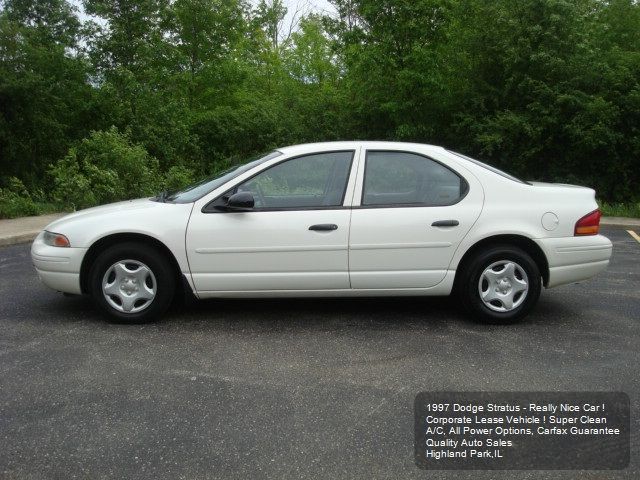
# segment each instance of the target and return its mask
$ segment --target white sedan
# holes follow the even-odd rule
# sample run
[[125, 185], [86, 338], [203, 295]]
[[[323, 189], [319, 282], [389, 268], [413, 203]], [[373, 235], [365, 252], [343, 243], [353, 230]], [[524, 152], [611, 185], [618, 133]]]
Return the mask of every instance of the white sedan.
[[30, 253], [41, 281], [53, 289], [73, 294], [88, 294], [117, 322], [143, 322], [157, 317], [167, 309], [177, 292], [201, 298], [220, 297], [387, 296], [457, 295], [476, 320], [503, 324], [524, 317], [537, 302], [542, 286], [550, 288], [587, 279], [607, 268], [612, 251], [612, 242], [598, 233], [600, 216], [593, 189], [575, 186], [521, 181], [488, 165], [437, 146], [402, 143], [351, 141], [299, 145], [282, 148], [177, 192], [86, 209], [53, 222], [35, 239]]

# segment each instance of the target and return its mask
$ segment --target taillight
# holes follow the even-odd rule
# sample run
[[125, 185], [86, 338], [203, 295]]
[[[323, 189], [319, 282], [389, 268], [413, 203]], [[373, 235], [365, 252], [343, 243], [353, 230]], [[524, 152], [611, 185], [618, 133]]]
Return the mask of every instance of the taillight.
[[574, 234], [575, 236], [588, 235], [594, 235], [598, 234], [599, 230], [599, 226], [601, 215], [600, 209], [596, 209], [583, 217], [579, 219], [575, 226]]

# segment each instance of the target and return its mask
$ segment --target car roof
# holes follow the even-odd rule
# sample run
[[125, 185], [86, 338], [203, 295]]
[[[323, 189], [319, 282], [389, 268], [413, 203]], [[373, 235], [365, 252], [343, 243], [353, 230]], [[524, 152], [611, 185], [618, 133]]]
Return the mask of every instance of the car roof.
[[443, 151], [443, 147], [433, 145], [417, 143], [382, 141], [341, 141], [323, 142], [292, 145], [276, 149], [285, 154], [302, 154], [315, 152], [353, 149], [359, 147], [363, 147], [369, 149], [423, 151], [434, 150]]

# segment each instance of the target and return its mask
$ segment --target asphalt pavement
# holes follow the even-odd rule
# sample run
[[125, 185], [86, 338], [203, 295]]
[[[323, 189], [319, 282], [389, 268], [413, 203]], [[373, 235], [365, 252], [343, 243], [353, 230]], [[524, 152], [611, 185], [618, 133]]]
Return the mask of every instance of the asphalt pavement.
[[[0, 247], [0, 478], [184, 478], [507, 479], [640, 478], [640, 244], [621, 228], [608, 226], [604, 231], [614, 242], [614, 256], [607, 272], [587, 282], [544, 291], [536, 310], [522, 323], [510, 326], [484, 326], [469, 321], [450, 298], [215, 300], [174, 308], [161, 323], [132, 326], [108, 324], [86, 297], [66, 297], [41, 286], [30, 263], [28, 245]], [[623, 391], [631, 398], [631, 465], [622, 471], [423, 471], [414, 465], [413, 401], [420, 391], [504, 391]]]

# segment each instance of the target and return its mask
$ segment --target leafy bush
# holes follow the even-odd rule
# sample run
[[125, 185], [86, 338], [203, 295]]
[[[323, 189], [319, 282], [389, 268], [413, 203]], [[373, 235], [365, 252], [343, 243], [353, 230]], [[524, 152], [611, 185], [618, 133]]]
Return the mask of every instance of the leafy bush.
[[49, 169], [53, 180], [53, 198], [61, 204], [78, 209], [105, 203], [153, 194], [159, 189], [160, 177], [158, 170], [158, 160], [150, 155], [141, 145], [132, 143], [128, 135], [118, 132], [114, 126], [108, 130], [91, 132], [90, 137], [81, 141], [79, 145], [71, 148], [66, 156]]
[[25, 216], [36, 215], [40, 213], [40, 208], [34, 201], [22, 182], [15, 177], [9, 177], [6, 187], [0, 189], [0, 218], [12, 218], [20, 216]]
[[182, 165], [175, 165], [170, 167], [164, 178], [164, 189], [171, 191], [179, 190], [194, 182], [194, 171]]

